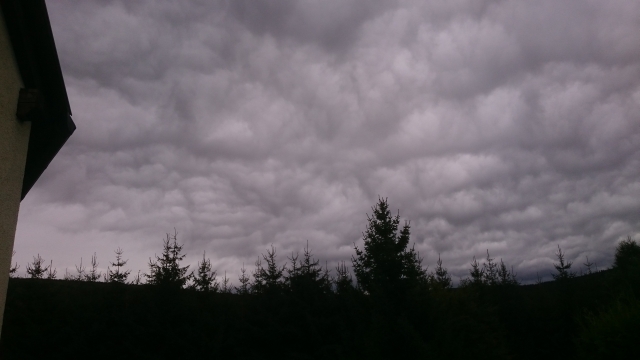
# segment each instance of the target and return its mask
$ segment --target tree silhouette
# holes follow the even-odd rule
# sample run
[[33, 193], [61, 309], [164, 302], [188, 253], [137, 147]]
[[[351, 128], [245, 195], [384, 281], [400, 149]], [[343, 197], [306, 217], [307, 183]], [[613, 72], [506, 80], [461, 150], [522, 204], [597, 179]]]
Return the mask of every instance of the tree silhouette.
[[436, 264], [436, 268], [434, 272], [430, 274], [430, 282], [433, 284], [431, 285], [441, 289], [448, 289], [452, 287], [452, 279], [446, 268], [441, 264], [443, 264], [439, 254], [438, 260]]
[[474, 255], [473, 260], [471, 264], [471, 269], [469, 270], [470, 278], [461, 279], [460, 286], [464, 287], [472, 285], [479, 286], [484, 284], [484, 268], [481, 268]]
[[190, 278], [187, 274], [189, 266], [181, 267], [180, 262], [186, 257], [182, 253], [182, 245], [177, 244], [177, 231], [172, 235], [166, 233], [166, 238], [163, 243], [163, 252], [161, 256], [156, 256], [156, 261], [149, 260], [150, 273], [145, 275], [148, 284], [157, 285], [170, 289], [182, 289]]
[[213, 271], [211, 265], [210, 260], [205, 258], [205, 254], [203, 251], [203, 258], [202, 262], [198, 262], [197, 267], [197, 274], [192, 275], [193, 281], [192, 288], [198, 291], [209, 292], [218, 292], [220, 288], [220, 284], [216, 280], [216, 271]]
[[47, 272], [51, 266], [43, 266], [44, 261], [39, 254], [34, 259], [33, 263], [27, 265], [26, 271], [30, 278], [42, 279]]
[[594, 267], [594, 263], [591, 263], [588, 258], [588, 256], [586, 256], [586, 262], [582, 264], [587, 268], [587, 274], [593, 274], [592, 267]]
[[499, 271], [498, 264], [496, 264], [490, 256], [488, 249], [487, 250], [487, 257], [485, 262], [482, 267], [483, 268], [482, 275], [483, 283], [490, 286], [496, 286], [499, 282]]
[[47, 271], [46, 274], [47, 274], [46, 278], [49, 279], [56, 279], [57, 271], [56, 269], [52, 268], [52, 259], [50, 263], [51, 264], [47, 267]]
[[115, 270], [112, 271], [108, 266], [107, 272], [105, 274], [105, 282], [111, 282], [125, 284], [129, 275], [131, 270], [124, 271], [120, 270], [127, 264], [128, 260], [122, 260], [123, 251], [120, 247], [115, 250], [116, 258], [116, 262], [110, 262], [111, 266], [113, 266]]
[[400, 220], [399, 213], [396, 217], [391, 216], [387, 199], [380, 198], [378, 204], [372, 208], [373, 212], [372, 216], [367, 215], [368, 222], [367, 229], [363, 234], [364, 248], [360, 249], [354, 244], [356, 256], [352, 258], [353, 266], [359, 287], [367, 293], [382, 291], [386, 293], [396, 293], [425, 282], [427, 277], [424, 269], [422, 269], [421, 260], [414, 248], [407, 249], [410, 238], [410, 224], [406, 222], [402, 229], [398, 232]]
[[322, 268], [319, 264], [319, 260], [313, 258], [307, 242], [304, 252], [303, 258], [298, 264], [298, 255], [292, 255], [290, 259], [292, 263], [291, 267], [287, 269], [288, 274], [285, 279], [291, 291], [295, 293], [308, 295], [327, 294], [331, 292], [331, 280], [327, 270]]
[[558, 259], [558, 264], [554, 263], [554, 266], [558, 273], [556, 274], [552, 274], [554, 280], [564, 280], [575, 277], [575, 273], [570, 271], [572, 264], [572, 262], [565, 260], [565, 255], [558, 244], [558, 252], [555, 254]]
[[65, 274], [65, 279], [67, 280], [71, 280], [84, 281], [86, 278], [86, 268], [82, 263], [82, 258], [79, 266], [75, 265], [78, 275], [74, 276]]
[[265, 270], [262, 266], [260, 257], [256, 263], [256, 268], [253, 275], [254, 277], [254, 281], [252, 285], [252, 290], [256, 293], [280, 293], [284, 288], [284, 273], [286, 268], [286, 264], [281, 267], [277, 266], [276, 254], [276, 250], [271, 244], [271, 249], [267, 251], [267, 255], [262, 254], [262, 257], [265, 261], [267, 266]]
[[640, 266], [640, 247], [629, 235], [627, 239], [621, 242], [617, 245], [615, 255], [613, 267], [619, 269], [626, 271], [632, 269], [638, 269]]
[[498, 280], [500, 285], [519, 285], [519, 283], [516, 277], [516, 275], [513, 271], [513, 267], [510, 272], [504, 263], [502, 259], [501, 258], [498, 273]]
[[239, 278], [240, 285], [239, 287], [235, 287], [236, 293], [241, 294], [243, 295], [248, 294], [251, 292], [250, 279], [246, 272], [246, 271], [245, 267], [243, 262], [243, 265], [241, 269], [241, 274]]
[[230, 284], [230, 280], [227, 276], [225, 271], [220, 290], [221, 293], [226, 294], [231, 294], [233, 289], [233, 287], [231, 283]]
[[336, 278], [334, 279], [336, 294], [343, 294], [348, 293], [353, 290], [353, 280], [344, 261], [342, 261], [336, 268]]
[[98, 264], [97, 259], [96, 253], [93, 254], [91, 261], [91, 268], [88, 274], [85, 275], [85, 280], [90, 282], [94, 282], [98, 281], [101, 277], [101, 274], [97, 269]]

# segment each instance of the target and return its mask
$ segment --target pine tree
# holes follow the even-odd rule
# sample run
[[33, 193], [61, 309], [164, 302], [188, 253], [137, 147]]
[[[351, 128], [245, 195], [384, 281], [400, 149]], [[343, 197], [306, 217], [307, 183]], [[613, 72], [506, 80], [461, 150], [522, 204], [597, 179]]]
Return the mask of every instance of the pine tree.
[[44, 260], [40, 257], [39, 253], [34, 259], [33, 263], [29, 264], [27, 264], [27, 268], [26, 271], [30, 278], [42, 279], [49, 269], [49, 267], [45, 266], [43, 268], [43, 264]]
[[498, 277], [500, 286], [501, 285], [519, 285], [519, 283], [516, 277], [516, 273], [513, 273], [513, 269], [511, 269], [511, 271], [508, 270], [502, 259], [501, 259], [498, 271]]
[[487, 256], [486, 261], [483, 265], [483, 283], [490, 286], [494, 286], [498, 284], [499, 280], [498, 271], [498, 265], [493, 261], [494, 259], [490, 257], [488, 249], [487, 252]]
[[52, 268], [52, 259], [50, 263], [50, 264], [47, 268], [47, 274], [46, 278], [49, 279], [56, 279], [57, 271], [56, 269]]
[[436, 267], [435, 272], [431, 274], [430, 278], [432, 279], [432, 283], [437, 287], [443, 289], [448, 289], [452, 287], [452, 279], [447, 270], [447, 269], [442, 266], [442, 261], [439, 253], [439, 256]]
[[479, 264], [478, 264], [476, 259], [474, 255], [473, 259], [473, 263], [472, 261], [471, 266], [472, 267], [470, 271], [471, 283], [477, 285], [483, 285], [484, 269], [480, 268]]
[[110, 262], [111, 266], [113, 266], [115, 270], [112, 271], [108, 266], [107, 272], [105, 274], [105, 282], [111, 282], [116, 283], [125, 284], [129, 275], [132, 270], [127, 270], [125, 271], [121, 270], [126, 264], [129, 260], [122, 260], [123, 251], [120, 247], [115, 250], [116, 258], [116, 262]]
[[589, 261], [588, 256], [586, 256], [586, 262], [582, 264], [586, 267], [587, 271], [587, 275], [589, 275], [593, 273], [592, 268], [595, 265]]
[[70, 281], [71, 280], [84, 281], [86, 278], [86, 268], [82, 263], [82, 257], [81, 260], [79, 267], [78, 265], [75, 265], [78, 275], [74, 276], [69, 276]]
[[619, 269], [625, 271], [640, 268], [640, 246], [629, 235], [627, 239], [619, 243], [616, 249], [614, 261], [613, 268]]
[[406, 221], [403, 229], [398, 232], [400, 220], [399, 213], [396, 217], [391, 216], [387, 199], [380, 198], [378, 204], [372, 208], [373, 212], [372, 216], [367, 215], [368, 221], [367, 229], [363, 234], [364, 248], [360, 249], [354, 244], [356, 255], [352, 260], [354, 271], [358, 282], [358, 286], [367, 293], [379, 291], [389, 294], [398, 293], [426, 282], [426, 273], [421, 264], [421, 260], [414, 248], [407, 249], [410, 238], [410, 225]]
[[223, 294], [231, 294], [233, 289], [233, 287], [231, 283], [230, 284], [230, 279], [226, 276], [226, 270], [221, 285], [220, 292]]
[[91, 269], [88, 274], [85, 275], [85, 280], [90, 282], [94, 282], [98, 281], [101, 277], [101, 274], [97, 269], [98, 264], [97, 259], [96, 253], [93, 254], [91, 261]]
[[169, 289], [182, 289], [191, 277], [187, 273], [189, 266], [181, 267], [179, 263], [187, 256], [182, 254], [182, 245], [177, 244], [177, 231], [172, 235], [166, 233], [166, 238], [163, 243], [163, 252], [161, 256], [156, 256], [156, 261], [149, 260], [150, 273], [145, 275], [148, 284], [157, 285]]
[[344, 261], [342, 261], [336, 268], [336, 277], [334, 280], [336, 293], [340, 295], [351, 292], [353, 289], [353, 280]]
[[558, 273], [556, 274], [552, 274], [554, 280], [564, 280], [575, 277], [575, 273], [570, 271], [572, 264], [573, 263], [569, 261], [565, 261], [565, 255], [562, 251], [558, 244], [558, 253], [557, 251], [556, 256], [559, 262], [556, 265], [554, 262], [554, 266]]
[[267, 265], [266, 269], [262, 267], [260, 259], [256, 262], [256, 269], [254, 273], [254, 281], [252, 287], [256, 293], [280, 293], [284, 288], [284, 273], [286, 269], [286, 264], [281, 267], [277, 266], [276, 254], [276, 250], [271, 244], [271, 249], [267, 251], [267, 255], [262, 255]]
[[217, 293], [220, 289], [220, 284], [216, 280], [216, 271], [213, 271], [211, 265], [210, 260], [205, 258], [205, 254], [203, 251], [203, 258], [202, 262], [198, 262], [197, 267], [198, 274], [192, 275], [193, 281], [192, 288], [198, 291], [208, 292], [212, 292]]
[[239, 278], [240, 285], [239, 287], [235, 287], [236, 293], [244, 295], [248, 294], [251, 292], [250, 279], [248, 275], [246, 274], [246, 270], [243, 262], [243, 265], [241, 269], [241, 274]]
[[298, 255], [293, 255], [289, 258], [292, 263], [291, 267], [287, 269], [286, 281], [290, 289], [295, 293], [306, 295], [310, 295], [327, 294], [331, 292], [331, 280], [327, 268], [323, 269], [319, 264], [319, 260], [313, 258], [312, 253], [307, 243], [304, 252], [303, 260], [298, 263]]

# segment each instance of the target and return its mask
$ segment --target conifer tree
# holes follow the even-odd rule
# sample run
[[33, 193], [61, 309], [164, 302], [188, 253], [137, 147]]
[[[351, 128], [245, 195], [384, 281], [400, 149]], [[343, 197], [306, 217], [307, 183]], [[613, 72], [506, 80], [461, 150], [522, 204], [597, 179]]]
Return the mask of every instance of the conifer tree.
[[111, 270], [108, 266], [107, 272], [105, 274], [105, 282], [111, 282], [125, 284], [129, 275], [131, 270], [122, 271], [122, 269], [126, 264], [129, 260], [122, 260], [123, 251], [120, 247], [115, 250], [116, 258], [116, 262], [110, 262], [111, 266], [113, 266], [115, 270]]
[[220, 284], [216, 280], [216, 271], [213, 271], [211, 265], [210, 260], [205, 258], [205, 254], [203, 251], [203, 258], [202, 262], [198, 262], [197, 267], [198, 274], [192, 275], [193, 281], [192, 288], [198, 291], [208, 292], [212, 292], [217, 293], [220, 289]]
[[487, 249], [487, 257], [485, 262], [482, 267], [483, 268], [482, 275], [483, 279], [483, 283], [490, 286], [494, 286], [498, 284], [499, 280], [498, 269], [498, 265], [493, 261], [494, 259], [490, 257], [489, 251]]
[[498, 277], [500, 286], [501, 285], [519, 285], [519, 283], [516, 277], [516, 273], [513, 273], [513, 269], [511, 269], [511, 271], [508, 270], [502, 259], [501, 259], [498, 271]]
[[156, 256], [156, 261], [149, 260], [150, 273], [144, 275], [147, 279], [147, 283], [154, 285], [158, 285], [168, 289], [182, 289], [191, 277], [187, 273], [189, 266], [181, 267], [180, 263], [186, 255], [182, 255], [182, 245], [177, 244], [177, 231], [172, 235], [166, 233], [166, 238], [163, 243], [163, 252], [161, 256]]
[[625, 271], [640, 268], [640, 246], [629, 235], [627, 239], [619, 243], [616, 249], [614, 261], [613, 268], [619, 269]]
[[592, 268], [595, 265], [589, 261], [588, 256], [586, 256], [586, 262], [582, 264], [586, 267], [587, 271], [587, 275], [589, 275], [593, 273]]
[[554, 266], [558, 273], [556, 274], [552, 274], [554, 280], [564, 280], [575, 277], [575, 273], [571, 271], [572, 262], [565, 260], [565, 255], [562, 251], [558, 244], [558, 252], [555, 254], [558, 259], [558, 264], [554, 263]]
[[91, 268], [89, 272], [85, 276], [85, 280], [90, 282], [94, 282], [98, 281], [101, 277], [101, 274], [97, 269], [98, 264], [97, 259], [96, 253], [93, 254], [91, 261]]
[[441, 259], [439, 255], [435, 272], [431, 274], [432, 281], [436, 287], [443, 289], [448, 289], [452, 287], [452, 280], [446, 268], [443, 267]]
[[226, 276], [226, 270], [221, 285], [220, 292], [223, 294], [231, 294], [233, 289], [233, 287], [231, 283], [230, 284], [230, 279]]
[[248, 275], [246, 274], [246, 270], [244, 264], [243, 262], [243, 265], [241, 269], [241, 274], [239, 278], [240, 287], [235, 287], [236, 293], [244, 295], [248, 294], [251, 292], [250, 279]]
[[286, 280], [291, 290], [298, 293], [307, 295], [316, 294], [328, 294], [331, 290], [331, 281], [327, 268], [323, 269], [319, 264], [319, 260], [313, 258], [312, 253], [307, 243], [304, 252], [303, 258], [298, 264], [298, 255], [292, 255], [290, 259], [292, 263], [291, 267], [287, 269], [288, 273]]
[[478, 264], [476, 259], [474, 255], [473, 260], [471, 264], [470, 275], [472, 284], [479, 285], [483, 285], [484, 269], [480, 268], [479, 264]]
[[256, 269], [254, 273], [254, 283], [251, 285], [255, 292], [260, 293], [280, 293], [284, 288], [284, 273], [286, 269], [286, 264], [281, 267], [277, 266], [276, 250], [271, 244], [271, 249], [267, 251], [267, 255], [262, 254], [262, 256], [265, 261], [267, 266], [266, 269], [262, 267], [260, 259], [256, 262]]
[[43, 264], [44, 260], [41, 258], [39, 254], [34, 259], [33, 263], [27, 265], [26, 271], [30, 278], [42, 279], [49, 269], [49, 267], [47, 266], [43, 266]]
[[57, 271], [56, 269], [52, 268], [52, 259], [50, 263], [50, 264], [47, 268], [47, 274], [46, 278], [49, 279], [56, 279]]
[[79, 267], [78, 265], [75, 265], [78, 275], [74, 276], [76, 277], [70, 276], [69, 279], [71, 280], [84, 281], [86, 278], [86, 268], [82, 263], [82, 257], [81, 260]]
[[353, 290], [353, 280], [344, 261], [342, 261], [336, 268], [336, 277], [334, 280], [336, 293], [340, 295], [347, 293]]
[[426, 273], [421, 264], [421, 259], [414, 248], [407, 249], [410, 238], [410, 224], [406, 222], [402, 229], [398, 232], [400, 220], [399, 213], [396, 217], [391, 216], [387, 199], [380, 198], [378, 204], [372, 208], [373, 212], [372, 216], [367, 215], [368, 223], [367, 229], [363, 234], [364, 248], [361, 249], [354, 245], [356, 256], [352, 258], [353, 267], [360, 288], [369, 293], [380, 291], [390, 294], [399, 292], [426, 282]]

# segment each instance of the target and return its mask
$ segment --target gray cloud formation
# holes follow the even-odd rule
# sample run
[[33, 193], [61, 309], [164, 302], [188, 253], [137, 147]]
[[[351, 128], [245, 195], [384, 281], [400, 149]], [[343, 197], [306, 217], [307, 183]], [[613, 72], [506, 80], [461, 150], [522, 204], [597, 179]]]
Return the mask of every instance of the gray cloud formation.
[[452, 273], [463, 277], [473, 256], [483, 258], [487, 249], [513, 266], [522, 279], [532, 279], [537, 271], [548, 277], [558, 243], [577, 264], [589, 259], [607, 267], [617, 240], [640, 233], [640, 26], [637, 20], [640, 4], [633, 0], [564, 2], [552, 1], [310, 1], [220, 1], [175, 4], [167, 1], [55, 1], [47, 4], [78, 130], [22, 204], [16, 247], [16, 261], [26, 264], [37, 251], [63, 269], [96, 252], [104, 265], [117, 245], [124, 248], [133, 268], [145, 270], [146, 259], [160, 250], [162, 236], [176, 227], [193, 264], [205, 249], [218, 269], [235, 276], [243, 262], [250, 268], [258, 255], [272, 242], [282, 256], [302, 248], [307, 239], [317, 255], [331, 264], [349, 259], [366, 225], [366, 213], [382, 195], [412, 223], [413, 239], [426, 264], [434, 264], [439, 252]]

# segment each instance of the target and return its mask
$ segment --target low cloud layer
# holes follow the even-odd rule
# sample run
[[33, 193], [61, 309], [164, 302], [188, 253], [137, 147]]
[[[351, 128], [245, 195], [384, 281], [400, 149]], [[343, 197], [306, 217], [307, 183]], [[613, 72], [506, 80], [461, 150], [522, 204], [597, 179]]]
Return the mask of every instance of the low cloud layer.
[[381, 195], [412, 224], [412, 241], [431, 268], [439, 255], [453, 274], [465, 277], [472, 256], [503, 258], [525, 280], [535, 278], [537, 272], [549, 278], [558, 244], [578, 266], [587, 256], [603, 268], [610, 265], [617, 240], [640, 235], [640, 46], [639, 2], [631, 0], [563, 2], [553, 1], [333, 1], [197, 1], [180, 5], [167, 1], [60, 1], [47, 3], [73, 113], [78, 129], [22, 203], [13, 259], [24, 266], [37, 252], [59, 269], [69, 268], [96, 252], [104, 269], [115, 248], [122, 247], [132, 269], [146, 271], [148, 258], [160, 252], [163, 235], [176, 229], [193, 265], [204, 250], [221, 273], [225, 271], [235, 279], [243, 262], [250, 269], [258, 255], [273, 243], [282, 258], [307, 244], [331, 267], [353, 255], [353, 243], [360, 244], [368, 213]]

